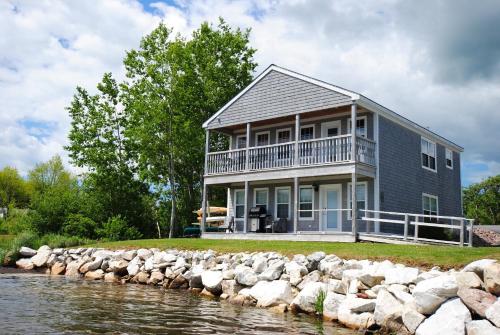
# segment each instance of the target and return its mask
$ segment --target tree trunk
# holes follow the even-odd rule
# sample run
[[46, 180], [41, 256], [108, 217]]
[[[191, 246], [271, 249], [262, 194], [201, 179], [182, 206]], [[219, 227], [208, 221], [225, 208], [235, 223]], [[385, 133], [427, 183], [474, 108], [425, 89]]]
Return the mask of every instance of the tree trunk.
[[[170, 225], [169, 238], [173, 238], [174, 237], [176, 218], [176, 193], [175, 178], [171, 176], [170, 180], [171, 180], [170, 184], [171, 188], [171, 208]], [[173, 172], [173, 166], [170, 166], [171, 171]]]

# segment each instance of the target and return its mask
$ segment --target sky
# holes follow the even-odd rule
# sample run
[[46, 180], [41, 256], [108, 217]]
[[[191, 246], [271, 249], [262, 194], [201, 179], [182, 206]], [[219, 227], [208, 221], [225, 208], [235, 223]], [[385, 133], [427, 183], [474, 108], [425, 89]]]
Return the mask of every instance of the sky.
[[495, 0], [404, 1], [394, 0], [367, 1], [335, 0], [260, 0], [242, 1], [208, 0], [191, 1], [185, 0], [107, 0], [103, 1], [2, 0], [0, 6], [0, 167], [15, 165], [23, 175], [36, 164], [59, 154], [71, 169], [65, 147], [71, 121], [66, 110], [78, 85], [93, 92], [105, 72], [111, 72], [118, 80], [124, 77], [122, 62], [126, 50], [137, 48], [141, 37], [154, 29], [161, 21], [186, 37], [204, 21], [216, 23], [220, 15], [233, 27], [251, 28], [251, 45], [256, 48], [257, 74], [272, 63], [360, 93], [464, 147], [465, 151], [462, 155], [462, 183], [466, 185], [500, 173], [500, 13], [500, 2]]

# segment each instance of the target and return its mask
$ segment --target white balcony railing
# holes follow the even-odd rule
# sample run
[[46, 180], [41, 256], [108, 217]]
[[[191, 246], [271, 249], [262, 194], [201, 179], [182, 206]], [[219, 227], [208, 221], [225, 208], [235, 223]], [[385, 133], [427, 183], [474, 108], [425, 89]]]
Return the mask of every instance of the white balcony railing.
[[[301, 141], [298, 142], [298, 165], [295, 161], [295, 142], [254, 147], [248, 148], [248, 170], [253, 171], [281, 168], [286, 168], [296, 166], [305, 166], [321, 164], [335, 164], [351, 161], [351, 135], [343, 135], [339, 136]], [[238, 149], [219, 152], [208, 153], [207, 158], [207, 169], [206, 174], [210, 175], [241, 172], [246, 170], [246, 149]], [[375, 142], [361, 137], [357, 137], [357, 161], [371, 165], [375, 165]]]

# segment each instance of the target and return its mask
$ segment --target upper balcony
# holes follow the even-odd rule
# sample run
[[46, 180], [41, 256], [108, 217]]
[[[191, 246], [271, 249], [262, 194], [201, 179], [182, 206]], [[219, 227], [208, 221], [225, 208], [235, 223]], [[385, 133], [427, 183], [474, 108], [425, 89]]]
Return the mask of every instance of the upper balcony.
[[[352, 148], [352, 136], [350, 134], [338, 136], [328, 137], [306, 140], [295, 141], [270, 145], [259, 146], [225, 151], [208, 153], [207, 158], [205, 175], [217, 175], [278, 169], [295, 168], [322, 165], [331, 165], [354, 162], [351, 156]], [[362, 137], [356, 136], [356, 162], [364, 163], [371, 166], [375, 166], [375, 141]]]

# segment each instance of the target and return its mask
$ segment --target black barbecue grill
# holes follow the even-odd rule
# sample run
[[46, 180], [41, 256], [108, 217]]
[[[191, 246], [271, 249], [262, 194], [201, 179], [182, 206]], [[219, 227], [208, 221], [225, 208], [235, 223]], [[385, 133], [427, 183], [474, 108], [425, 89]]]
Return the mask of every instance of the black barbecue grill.
[[256, 206], [251, 208], [248, 215], [249, 221], [249, 226], [250, 224], [249, 230], [252, 232], [265, 232], [265, 230], [267, 214], [265, 207], [261, 206]]

